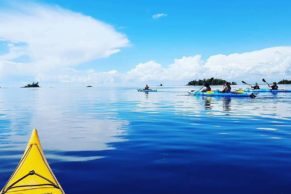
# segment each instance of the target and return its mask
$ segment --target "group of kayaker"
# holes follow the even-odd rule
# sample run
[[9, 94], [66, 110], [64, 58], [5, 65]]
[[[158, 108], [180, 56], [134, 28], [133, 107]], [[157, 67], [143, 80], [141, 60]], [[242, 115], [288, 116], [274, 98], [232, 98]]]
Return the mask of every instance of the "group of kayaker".
[[[231, 92], [231, 84], [230, 82], [226, 82], [223, 86], [223, 89], [219, 92], [223, 93], [227, 93]], [[201, 88], [200, 92], [208, 92], [212, 90], [209, 83], [205, 82], [207, 83], [204, 83], [203, 88]], [[268, 84], [268, 87], [272, 90], [278, 90], [278, 88], [279, 88], [277, 83], [275, 82], [274, 81], [272, 85]], [[260, 87], [258, 83], [254, 84], [256, 85], [251, 86], [252, 89], [256, 90], [260, 89]]]
[[[278, 86], [277, 82], [273, 82], [273, 84], [271, 85], [268, 84], [268, 87], [272, 90], [278, 90], [279, 87]], [[257, 83], [253, 86], [250, 87], [255, 90], [260, 89], [260, 85], [259, 87], [258, 83]]]
[[[219, 92], [224, 93], [230, 93], [232, 88], [231, 89], [231, 84], [230, 82], [226, 82], [223, 86], [222, 90]], [[212, 90], [209, 83], [207, 82], [205, 82], [203, 86], [199, 91], [202, 92], [207, 92], [212, 91]], [[268, 84], [263, 78], [263, 81], [267, 83], [268, 87], [272, 90], [278, 90], [279, 88], [277, 82], [273, 82], [273, 84], [272, 85]], [[251, 89], [255, 90], [259, 90], [260, 88], [259, 84], [257, 83], [254, 84], [256, 85], [252, 85], [248, 84], [248, 85], [252, 86], [251, 87]], [[146, 87], [145, 85], [144, 90], [150, 90], [150, 88], [148, 84], [146, 84]], [[242, 82], [246, 84], [246, 82], [242, 81]]]

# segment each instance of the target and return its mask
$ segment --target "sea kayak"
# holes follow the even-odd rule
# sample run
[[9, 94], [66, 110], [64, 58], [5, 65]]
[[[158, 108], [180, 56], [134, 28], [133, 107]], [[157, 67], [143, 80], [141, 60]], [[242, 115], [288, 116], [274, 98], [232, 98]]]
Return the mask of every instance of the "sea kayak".
[[248, 92], [252, 92], [256, 93], [257, 91], [257, 93], [261, 92], [265, 92], [280, 93], [287, 93], [291, 92], [291, 90], [280, 89], [276, 90], [268, 89], [247, 89], [242, 91]]
[[155, 89], [146, 89], [148, 90], [144, 89], [137, 89], [138, 92], [147, 92], [145, 93], [152, 92], [157, 92], [157, 90]]
[[192, 91], [188, 93], [191, 95], [198, 96], [199, 96], [222, 97], [249, 97], [254, 98], [255, 96], [255, 95], [251, 93], [241, 92], [236, 92], [222, 93], [218, 91], [212, 91], [204, 92], [196, 91]]
[[0, 194], [32, 194], [64, 194], [64, 192], [53, 173], [44, 155], [39, 139], [36, 128], [34, 129], [25, 151], [16, 169], [12, 175], [9, 180], [1, 191]]

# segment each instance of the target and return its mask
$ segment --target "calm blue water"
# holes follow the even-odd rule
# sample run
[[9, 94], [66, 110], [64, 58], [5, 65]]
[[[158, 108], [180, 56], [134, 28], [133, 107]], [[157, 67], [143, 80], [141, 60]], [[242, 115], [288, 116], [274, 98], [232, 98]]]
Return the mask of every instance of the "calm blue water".
[[43, 147], [48, 160], [60, 183], [68, 194], [92, 193], [109, 194], [194, 194], [286, 194], [291, 192], [291, 93], [274, 95], [270, 93], [259, 95], [256, 99], [230, 98], [207, 98], [188, 96], [186, 91], [190, 89], [186, 87], [176, 87], [174, 88], [162, 88], [156, 93], [145, 94], [136, 92], [134, 88], [105, 89], [89, 88], [63, 89], [65, 88], [15, 89], [2, 88], [0, 91], [0, 187], [4, 185], [15, 168], [24, 150], [32, 128], [38, 128]]

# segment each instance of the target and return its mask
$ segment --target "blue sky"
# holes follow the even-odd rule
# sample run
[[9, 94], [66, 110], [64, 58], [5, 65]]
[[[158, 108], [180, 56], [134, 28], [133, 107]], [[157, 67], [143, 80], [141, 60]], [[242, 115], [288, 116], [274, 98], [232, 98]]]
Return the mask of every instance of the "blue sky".
[[[274, 1], [272, 0], [240, 0], [236, 1], [230, 0], [224, 0], [220, 1], [214, 0], [150, 0], [124, 1], [115, 0], [97, 1], [87, 1], [77, 0], [73, 1], [63, 0], [51, 1], [41, 1], [40, 2], [60, 5], [65, 8], [86, 14], [111, 24], [127, 35], [132, 45], [130, 48], [125, 49], [120, 53], [108, 59], [98, 62], [100, 70], [107, 70], [114, 68], [121, 70], [126, 70], [136, 64], [145, 61], [153, 59], [161, 63], [170, 63], [173, 58], [180, 57], [186, 55], [201, 54], [206, 57], [213, 54], [223, 53], [224, 54], [254, 50], [273, 46], [290, 45], [291, 41], [291, 1], [285, 0]], [[156, 13], [166, 13], [168, 16], [159, 20], [153, 20], [152, 15]]]
[[[121, 49], [121, 51], [106, 58], [98, 58], [84, 62], [80, 65], [73, 67], [78, 70], [94, 69], [99, 72], [114, 70], [124, 73], [134, 68], [137, 64], [144, 63], [152, 60], [164, 66], [172, 64], [174, 59], [180, 58], [184, 56], [192, 56], [200, 54], [204, 60], [213, 55], [222, 54], [226, 55], [234, 53], [240, 53], [281, 46], [289, 46], [291, 43], [291, 1], [283, 0], [271, 1], [273, 0], [239, 0], [235, 1], [231, 0], [145, 0], [128, 1], [110, 0], [103, 1], [65, 0], [46, 0], [36, 1], [31, 2], [42, 5], [58, 6], [67, 10], [85, 15], [113, 26], [117, 32], [125, 35], [129, 41], [129, 45]], [[0, 5], [4, 11], [12, 5], [6, 1], [1, 1]], [[167, 16], [157, 19], [153, 19], [153, 14], [162, 13]], [[4, 45], [0, 43], [0, 56], [6, 48]], [[22, 4], [23, 1], [14, 1], [18, 4]]]
[[[285, 0], [274, 1], [272, 0], [241, 0], [237, 1], [227, 0], [218, 1], [214, 0], [148, 0], [126, 1], [113, 0], [99, 1], [56, 1], [41, 1], [45, 3], [57, 4], [68, 9], [83, 13], [109, 23], [128, 36], [132, 46], [126, 49], [109, 59], [98, 62], [106, 65], [98, 67], [103, 70], [114, 67], [120, 70], [126, 69], [140, 62], [153, 59], [163, 63], [168, 63], [174, 58], [186, 55], [201, 54], [206, 57], [213, 54], [223, 53], [225, 54], [252, 50], [275, 46], [288, 45], [291, 43], [291, 1]], [[151, 16], [156, 13], [166, 13], [168, 16], [157, 21], [153, 20]], [[116, 63], [121, 64], [116, 67]]]

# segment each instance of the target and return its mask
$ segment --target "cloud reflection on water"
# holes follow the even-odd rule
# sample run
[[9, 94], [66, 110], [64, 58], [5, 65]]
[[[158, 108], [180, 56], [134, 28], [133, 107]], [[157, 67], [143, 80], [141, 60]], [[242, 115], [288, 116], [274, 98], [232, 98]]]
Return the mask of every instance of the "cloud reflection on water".
[[[187, 91], [191, 89], [190, 87], [160, 87], [157, 93], [148, 93], [150, 94], [139, 93], [133, 88], [104, 89], [94, 88], [67, 89], [53, 88], [27, 89], [3, 89], [0, 93], [0, 122], [1, 126], [0, 135], [0, 145], [2, 152], [14, 150], [23, 150], [31, 131], [34, 127], [39, 129], [41, 139], [44, 149], [49, 151], [52, 158], [74, 161], [73, 160], [95, 159], [104, 156], [97, 154], [98, 151], [114, 149], [114, 143], [127, 141], [127, 129], [131, 120], [136, 120], [138, 116], [136, 113], [143, 113], [142, 118], [146, 122], [148, 118], [155, 119], [155, 115], [165, 114], [164, 117], [176, 115], [181, 116], [197, 118], [196, 122], [187, 121], [189, 126], [203, 125], [206, 121], [221, 122], [231, 122], [227, 124], [239, 123], [243, 119], [250, 121], [256, 121], [260, 118], [267, 118], [272, 123], [273, 127], [284, 124], [284, 120], [290, 120], [291, 112], [290, 94], [279, 94], [275, 96], [271, 94], [260, 94], [256, 99], [244, 98], [226, 98], [196, 97], [187, 95]], [[215, 132], [222, 134], [234, 134], [236, 130], [226, 131], [221, 127]], [[274, 137], [279, 137], [274, 134], [266, 134], [266, 130], [254, 130], [258, 133]], [[78, 153], [84, 151], [93, 151], [94, 153], [84, 156]], [[267, 124], [261, 123], [261, 128], [268, 128]], [[220, 126], [226, 123], [219, 123], [214, 126]], [[152, 120], [154, 123], [159, 121]], [[76, 158], [73, 154], [77, 154]]]
[[[24, 146], [28, 139], [32, 128], [38, 128], [39, 134], [44, 149], [49, 151], [49, 155], [56, 159], [68, 160], [72, 161], [79, 160], [95, 159], [101, 157], [92, 155], [84, 157], [80, 154], [74, 158], [74, 152], [87, 151], [96, 151], [114, 149], [113, 143], [126, 141], [125, 137], [126, 133], [124, 129], [129, 121], [117, 119], [117, 114], [112, 111], [102, 110], [103, 108], [98, 101], [100, 97], [97, 93], [96, 98], [83, 92], [81, 96], [77, 91], [71, 90], [49, 89], [41, 89], [9, 89], [1, 92], [0, 99], [0, 110], [3, 115], [2, 118], [7, 121], [6, 130], [1, 130], [0, 133], [2, 146], [9, 145], [5, 150], [24, 150]], [[66, 151], [66, 155], [61, 153]]]

